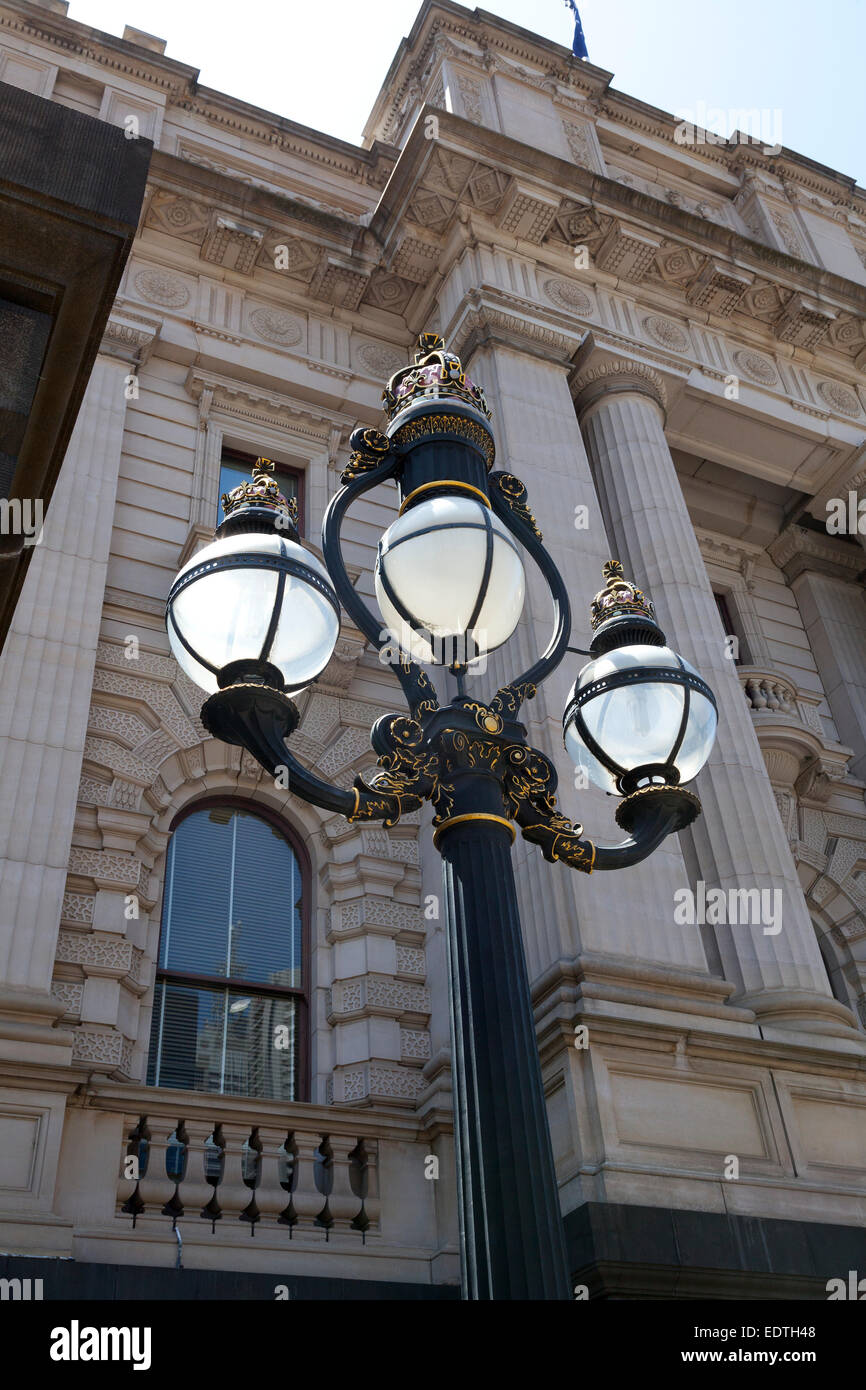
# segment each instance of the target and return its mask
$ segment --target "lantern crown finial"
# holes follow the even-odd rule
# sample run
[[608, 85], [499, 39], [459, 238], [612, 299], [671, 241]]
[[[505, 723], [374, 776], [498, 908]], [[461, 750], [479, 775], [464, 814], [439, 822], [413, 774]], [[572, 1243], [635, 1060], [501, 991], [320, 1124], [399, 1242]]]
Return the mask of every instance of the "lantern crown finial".
[[483, 390], [465, 375], [459, 356], [447, 350], [444, 338], [437, 333], [426, 332], [419, 334], [412, 364], [397, 371], [390, 379], [383, 393], [383, 405], [390, 421], [409, 407], [427, 403], [433, 404], [441, 401], [468, 405], [489, 420], [490, 414]]
[[275, 524], [279, 526], [282, 518], [287, 518], [289, 524], [282, 520], [283, 529], [296, 531], [298, 524], [298, 508], [296, 499], [287, 499], [281, 492], [273, 474], [276, 465], [273, 460], [260, 456], [252, 467], [252, 480], [245, 480], [229, 492], [222, 495], [221, 502], [225, 518], [233, 517], [252, 507], [265, 509], [274, 514]]
[[624, 577], [623, 566], [618, 559], [609, 559], [603, 567], [603, 575], [606, 581], [605, 587], [596, 594], [591, 604], [591, 626], [595, 633], [603, 623], [615, 618], [641, 618], [656, 622], [654, 604], [638, 587]]

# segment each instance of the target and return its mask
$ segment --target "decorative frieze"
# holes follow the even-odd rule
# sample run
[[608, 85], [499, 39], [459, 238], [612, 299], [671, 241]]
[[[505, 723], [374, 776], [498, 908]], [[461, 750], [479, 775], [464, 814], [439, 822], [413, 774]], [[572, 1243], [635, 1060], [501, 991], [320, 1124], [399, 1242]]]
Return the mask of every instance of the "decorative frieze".
[[132, 1043], [116, 1030], [100, 1030], [85, 1028], [80, 1025], [73, 1030], [73, 1063], [92, 1064], [97, 1069], [112, 1072], [117, 1071], [130, 1077], [132, 1071]]
[[834, 412], [850, 418], [856, 418], [863, 413], [859, 402], [853, 391], [838, 382], [822, 381], [817, 386], [818, 393]]
[[735, 364], [744, 376], [763, 385], [770, 386], [778, 385], [779, 377], [775, 366], [769, 359], [754, 351], [742, 349], [734, 352], [733, 357]]
[[406, 1015], [429, 1017], [431, 1007], [429, 990], [419, 984], [383, 975], [370, 974], [363, 976], [334, 982], [331, 988], [331, 1004], [335, 1021], [339, 1021], [340, 1017], [351, 1014], [384, 1013], [396, 1018]]
[[563, 119], [562, 127], [571, 157], [577, 165], [597, 173], [604, 173], [601, 161], [594, 137], [594, 133], [590, 123], [571, 119]]
[[369, 280], [369, 273], [360, 270], [332, 256], [327, 256], [323, 261], [319, 272], [311, 286], [312, 292], [318, 297], [338, 307], [353, 310], [358, 308], [367, 288]]
[[139, 978], [141, 955], [128, 939], [111, 937], [101, 933], [89, 933], [71, 932], [60, 930], [55, 958], [58, 962], [88, 967], [88, 973], [120, 978], [126, 975]]
[[215, 213], [211, 216], [209, 228], [201, 247], [200, 255], [203, 260], [233, 270], [237, 273], [246, 275], [251, 274], [263, 246], [264, 234], [261, 229], [237, 221], [223, 214]]
[[621, 277], [633, 283], [640, 283], [650, 270], [661, 243], [661, 238], [644, 231], [615, 222], [611, 227], [595, 256], [595, 264], [601, 270]]
[[57, 980], [52, 981], [51, 994], [58, 999], [65, 1005], [67, 1014], [74, 1017], [80, 1015], [84, 988], [83, 983]]
[[304, 323], [296, 316], [271, 306], [260, 306], [251, 310], [248, 315], [249, 326], [256, 335], [264, 340], [285, 348], [294, 346], [302, 342], [304, 335]]
[[674, 321], [659, 315], [651, 315], [644, 318], [643, 325], [646, 333], [661, 346], [675, 352], [681, 353], [690, 350], [690, 342], [688, 334], [684, 327]]
[[140, 297], [168, 308], [181, 309], [190, 301], [191, 290], [178, 276], [157, 268], [139, 270], [132, 278], [132, 287]]
[[431, 1040], [429, 1032], [418, 1030], [400, 1028], [400, 1044], [401, 1062], [414, 1063], [421, 1066], [431, 1057]]
[[497, 221], [502, 231], [538, 246], [542, 243], [559, 209], [560, 198], [523, 183], [515, 178], [510, 184], [497, 217]]
[[[330, 910], [330, 935], [341, 939], [367, 932], [396, 937], [406, 933], [419, 938], [425, 935], [425, 926], [421, 908], [372, 894], [362, 898], [336, 904]], [[423, 952], [416, 949], [410, 958], [423, 961]], [[416, 973], [402, 968], [398, 965], [402, 973]], [[410, 949], [404, 946], [398, 946], [398, 951]], [[424, 974], [423, 966], [418, 972]]]
[[70, 874], [93, 879], [99, 884], [103, 883], [108, 886], [121, 885], [133, 890], [138, 886], [143, 866], [140, 862], [131, 856], [73, 846], [70, 852], [68, 870]]
[[360, 345], [356, 351], [357, 360], [360, 366], [377, 378], [385, 381], [406, 362], [406, 353], [381, 343], [368, 342]]
[[61, 916], [62, 920], [73, 922], [92, 923], [95, 898], [90, 895], [71, 892], [65, 892], [63, 898]]
[[731, 266], [708, 259], [688, 288], [686, 298], [689, 303], [721, 318], [729, 318], [754, 280], [754, 276]]
[[595, 311], [596, 306], [589, 292], [574, 282], [556, 277], [544, 281], [542, 287], [543, 292], [548, 299], [558, 307], [576, 313], [581, 316], [591, 316]]
[[414, 1102], [427, 1085], [422, 1073], [416, 1068], [371, 1064], [344, 1071], [340, 1077], [344, 1101], [401, 1101]]
[[363, 852], [372, 857], [413, 865], [417, 865], [420, 859], [417, 839], [402, 839], [390, 836], [386, 830], [374, 830], [364, 826], [362, 833]]
[[790, 297], [775, 326], [775, 333], [780, 341], [813, 351], [825, 338], [829, 328], [836, 318], [836, 312], [827, 306], [798, 293], [794, 293]]
[[[402, 278], [416, 284], [426, 284], [434, 271], [440, 255], [440, 249], [436, 243], [423, 240], [418, 235], [406, 234], [402, 239], [392, 262], [393, 271]], [[399, 365], [405, 365], [405, 356], [402, 356]]]
[[396, 947], [396, 972], [400, 974], [422, 977], [426, 976], [426, 952], [422, 949], [399, 944]]

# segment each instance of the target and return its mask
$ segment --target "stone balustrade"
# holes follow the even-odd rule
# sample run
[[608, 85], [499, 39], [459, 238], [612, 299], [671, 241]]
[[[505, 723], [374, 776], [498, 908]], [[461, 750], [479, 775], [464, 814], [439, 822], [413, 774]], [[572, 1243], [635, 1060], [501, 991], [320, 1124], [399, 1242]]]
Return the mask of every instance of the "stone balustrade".
[[759, 671], [751, 668], [740, 672], [740, 677], [749, 706], [754, 711], [768, 711], [785, 714], [795, 718], [801, 717], [797, 702], [797, 691], [792, 683], [774, 673]]
[[129, 1218], [134, 1228], [153, 1219], [200, 1223], [211, 1232], [242, 1221], [254, 1237], [259, 1226], [282, 1229], [288, 1241], [297, 1232], [356, 1233], [360, 1242], [379, 1229], [378, 1141], [355, 1122], [331, 1124], [326, 1128], [298, 1125], [290, 1116], [284, 1126], [233, 1123], [225, 1101], [213, 1105], [213, 1119], [180, 1119], [172, 1126], [162, 1118], [126, 1114], [117, 1197], [117, 1213]]

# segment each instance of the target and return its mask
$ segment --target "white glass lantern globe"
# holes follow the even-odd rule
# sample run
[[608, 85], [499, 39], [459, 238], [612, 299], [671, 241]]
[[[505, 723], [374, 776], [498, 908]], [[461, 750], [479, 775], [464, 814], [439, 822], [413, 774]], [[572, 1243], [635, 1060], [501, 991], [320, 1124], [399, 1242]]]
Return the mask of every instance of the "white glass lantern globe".
[[591, 781], [609, 793], [626, 794], [647, 784], [683, 784], [693, 779], [707, 760], [716, 736], [717, 712], [713, 693], [694, 668], [669, 647], [641, 643], [615, 647], [584, 666], [571, 692], [563, 721], [565, 745], [576, 766], [583, 768]]
[[297, 692], [319, 675], [330, 660], [339, 632], [339, 605], [330, 579], [323, 565], [299, 544], [276, 531], [266, 533], [242, 530], [216, 540], [193, 556], [177, 575], [166, 603], [166, 623], [172, 650], [179, 665], [195, 683], [210, 694], [219, 689], [219, 672], [237, 661], [266, 663], [279, 672], [288, 693]]
[[445, 494], [415, 504], [394, 522], [380, 541], [374, 577], [376, 595], [385, 622], [403, 650], [424, 664], [466, 665], [503, 644], [517, 627], [524, 601], [525, 577], [519, 544], [486, 503], [473, 497]]

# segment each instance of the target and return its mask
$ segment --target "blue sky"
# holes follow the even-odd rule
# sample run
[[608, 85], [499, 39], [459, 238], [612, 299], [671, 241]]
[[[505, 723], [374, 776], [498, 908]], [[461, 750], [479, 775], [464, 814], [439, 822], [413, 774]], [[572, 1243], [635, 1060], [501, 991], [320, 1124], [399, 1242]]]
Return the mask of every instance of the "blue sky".
[[[704, 111], [761, 110], [779, 130], [781, 143], [866, 185], [862, 60], [866, 44], [866, 0], [825, 0], [822, 5], [792, 0], [583, 0], [580, 10], [591, 62], [613, 73], [615, 88], [675, 114]], [[201, 82], [310, 126], [356, 142], [401, 37], [409, 33], [421, 0], [272, 0], [71, 0], [69, 17], [119, 36], [127, 23], [167, 39], [167, 55], [201, 68]], [[489, 0], [481, 7], [571, 48], [572, 23], [563, 0]]]

